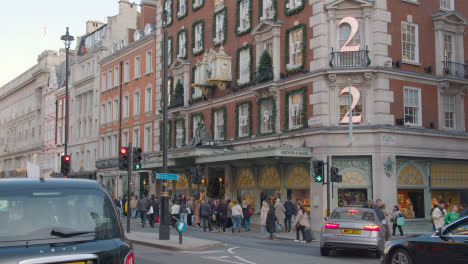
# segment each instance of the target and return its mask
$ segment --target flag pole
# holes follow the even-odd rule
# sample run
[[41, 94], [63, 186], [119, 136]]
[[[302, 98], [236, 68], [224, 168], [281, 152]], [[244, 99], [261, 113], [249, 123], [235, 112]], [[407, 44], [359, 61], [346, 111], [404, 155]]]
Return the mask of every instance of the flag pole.
[[351, 90], [350, 79], [348, 79], [348, 86], [349, 104], [348, 108], [349, 112], [349, 146], [352, 146], [352, 127], [353, 129], [352, 120], [353, 113], [352, 110], [352, 99]]

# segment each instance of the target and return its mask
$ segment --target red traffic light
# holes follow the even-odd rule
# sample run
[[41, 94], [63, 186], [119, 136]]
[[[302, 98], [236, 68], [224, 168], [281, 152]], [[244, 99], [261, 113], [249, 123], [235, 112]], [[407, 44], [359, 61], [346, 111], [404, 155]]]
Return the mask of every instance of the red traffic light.
[[122, 154], [126, 154], [127, 152], [127, 148], [123, 147], [120, 149], [120, 153]]
[[66, 162], [70, 161], [70, 156], [66, 155], [64, 157], [64, 161], [68, 161]]

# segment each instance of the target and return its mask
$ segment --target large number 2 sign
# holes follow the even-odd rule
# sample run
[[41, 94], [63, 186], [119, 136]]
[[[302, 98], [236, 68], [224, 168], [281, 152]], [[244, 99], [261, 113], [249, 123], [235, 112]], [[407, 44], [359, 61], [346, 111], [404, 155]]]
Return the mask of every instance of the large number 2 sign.
[[341, 48], [340, 47], [340, 52], [359, 51], [361, 45], [360, 41], [357, 45], [349, 46], [347, 45], [350, 43], [357, 33], [359, 29], [359, 23], [357, 19], [353, 17], [343, 17], [338, 24], [338, 28], [343, 24], [347, 24], [349, 25], [351, 29], [348, 38]]
[[339, 96], [346, 93], [350, 94], [352, 98], [351, 110], [349, 108], [348, 111], [342, 119], [341, 118], [340, 124], [349, 124], [349, 115], [351, 111], [352, 118], [352, 123], [361, 123], [362, 119], [362, 113], [356, 116], [352, 115], [352, 111], [354, 110], [358, 103], [360, 99], [360, 93], [359, 89], [353, 86], [347, 86], [349, 87], [344, 87], [340, 92]]

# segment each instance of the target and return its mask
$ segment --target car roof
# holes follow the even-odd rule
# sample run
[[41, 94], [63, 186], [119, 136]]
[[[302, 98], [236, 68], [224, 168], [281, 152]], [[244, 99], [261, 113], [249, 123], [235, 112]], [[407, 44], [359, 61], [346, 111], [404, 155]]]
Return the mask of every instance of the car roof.
[[97, 189], [105, 190], [98, 182], [94, 180], [76, 179], [70, 179], [48, 178], [43, 179], [35, 178], [23, 178], [21, 179], [0, 179], [0, 190], [25, 189], [42, 188], [46, 189], [53, 188], [74, 188]]

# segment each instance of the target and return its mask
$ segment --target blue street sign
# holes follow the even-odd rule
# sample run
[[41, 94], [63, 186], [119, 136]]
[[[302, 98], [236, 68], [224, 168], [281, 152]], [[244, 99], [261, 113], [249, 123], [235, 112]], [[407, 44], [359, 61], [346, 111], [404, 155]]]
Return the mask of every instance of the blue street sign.
[[179, 232], [183, 232], [186, 228], [186, 226], [185, 222], [181, 221], [179, 221], [178, 223], [177, 221], [176, 227]]
[[159, 173], [157, 173], [156, 175], [156, 179], [160, 179], [173, 180], [177, 180], [179, 179], [179, 175], [177, 174]]

